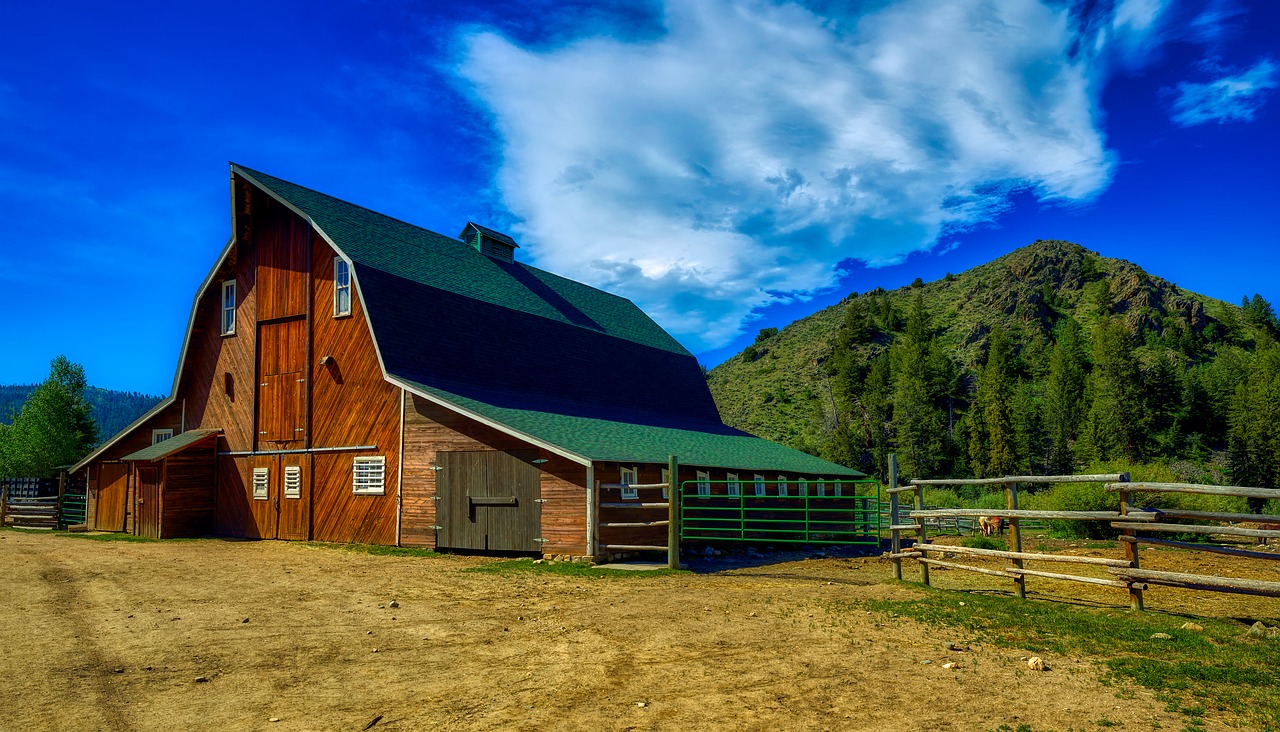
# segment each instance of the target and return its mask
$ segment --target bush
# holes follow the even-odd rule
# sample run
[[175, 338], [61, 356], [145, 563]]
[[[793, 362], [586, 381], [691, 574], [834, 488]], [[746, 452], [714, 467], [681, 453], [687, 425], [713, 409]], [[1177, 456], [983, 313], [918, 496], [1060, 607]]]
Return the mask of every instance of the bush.
[[963, 547], [980, 549], [997, 550], [1003, 551], [1008, 549], [1008, 543], [1003, 540], [985, 536], [975, 536], [962, 539], [960, 543]]

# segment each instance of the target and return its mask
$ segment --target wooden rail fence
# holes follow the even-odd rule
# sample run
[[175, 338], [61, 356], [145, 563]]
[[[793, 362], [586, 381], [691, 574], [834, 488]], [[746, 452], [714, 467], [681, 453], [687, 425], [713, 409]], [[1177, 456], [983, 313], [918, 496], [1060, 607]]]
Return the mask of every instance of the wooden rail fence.
[[50, 529], [65, 528], [70, 525], [84, 523], [87, 499], [84, 478], [76, 479], [63, 473], [57, 478], [7, 478], [0, 480], [0, 526], [12, 526], [20, 528]]
[[[931, 584], [929, 567], [969, 571], [1013, 580], [1018, 597], [1026, 598], [1026, 577], [1038, 577], [1126, 589], [1132, 609], [1143, 610], [1143, 592], [1156, 585], [1211, 591], [1280, 597], [1280, 582], [1149, 570], [1140, 567], [1138, 545], [1144, 544], [1179, 548], [1253, 559], [1280, 560], [1280, 555], [1208, 543], [1188, 542], [1143, 536], [1148, 532], [1262, 539], [1280, 538], [1280, 515], [1248, 514], [1137, 507], [1134, 498], [1137, 493], [1193, 493], [1280, 500], [1280, 490], [1245, 487], [1163, 483], [1130, 482], [1128, 474], [1056, 476], [1008, 476], [1000, 478], [920, 480], [898, 487], [896, 459], [890, 456], [890, 508], [891, 554], [896, 579], [902, 579], [902, 559], [915, 559], [920, 565], [922, 583]], [[1025, 552], [1021, 541], [1024, 520], [1056, 520], [1107, 521], [1118, 531], [1125, 558], [1115, 559]], [[1104, 483], [1106, 491], [1117, 494], [1117, 511], [1042, 511], [1019, 509], [1018, 484], [1082, 483]], [[931, 544], [928, 540], [929, 523], [945, 517], [1001, 517], [1009, 524], [1009, 551]], [[923, 508], [924, 486], [1003, 485], [1006, 495], [1006, 509]], [[1025, 568], [1027, 561], [1099, 566], [1115, 578], [1104, 578]], [[994, 569], [945, 560], [957, 556], [1007, 559], [1010, 566]], [[904, 494], [913, 497], [914, 508], [902, 511], [900, 499]], [[902, 544], [903, 532], [914, 534], [915, 544], [905, 549]], [[1248, 522], [1255, 526], [1221, 525]], [[1176, 520], [1202, 522], [1180, 524]]]

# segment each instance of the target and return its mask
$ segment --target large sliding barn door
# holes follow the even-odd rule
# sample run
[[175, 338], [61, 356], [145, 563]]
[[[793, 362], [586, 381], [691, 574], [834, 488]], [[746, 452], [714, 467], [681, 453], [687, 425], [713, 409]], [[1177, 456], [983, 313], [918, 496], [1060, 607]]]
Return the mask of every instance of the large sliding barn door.
[[259, 451], [301, 448], [305, 438], [305, 387], [306, 321], [301, 319], [260, 325], [259, 361], [258, 365], [259, 381], [257, 408], [257, 442]]
[[530, 462], [537, 457], [536, 451], [513, 453], [490, 451], [438, 453], [437, 489], [440, 500], [438, 547], [499, 551], [540, 551], [540, 502], [539, 470]]

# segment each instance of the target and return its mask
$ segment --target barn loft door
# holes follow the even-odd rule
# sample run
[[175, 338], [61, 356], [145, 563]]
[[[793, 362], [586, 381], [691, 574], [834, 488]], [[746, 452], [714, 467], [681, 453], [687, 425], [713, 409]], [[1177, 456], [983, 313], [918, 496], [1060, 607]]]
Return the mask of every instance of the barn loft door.
[[138, 465], [137, 472], [136, 512], [134, 527], [134, 531], [138, 536], [152, 538], [161, 538], [162, 493], [162, 471], [158, 465]]
[[297, 319], [288, 321], [260, 325], [258, 374], [259, 382], [257, 406], [258, 426], [257, 442], [260, 450], [302, 448], [305, 437], [305, 410], [306, 376], [304, 367], [305, 355], [305, 320]]
[[491, 551], [540, 551], [540, 502], [539, 470], [530, 462], [538, 456], [535, 451], [512, 453], [489, 451], [438, 453], [437, 489], [439, 497], [439, 532], [437, 544], [442, 547]]

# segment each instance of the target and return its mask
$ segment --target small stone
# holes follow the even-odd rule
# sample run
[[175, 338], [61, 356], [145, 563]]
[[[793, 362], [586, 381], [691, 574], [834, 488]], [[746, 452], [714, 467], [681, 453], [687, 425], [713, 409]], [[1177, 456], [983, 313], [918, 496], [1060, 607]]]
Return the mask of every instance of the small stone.
[[544, 564], [546, 560], [540, 559], [532, 561], [534, 562], [532, 563], [536, 565]]
[[1027, 665], [1029, 669], [1036, 671], [1048, 671], [1050, 666], [1041, 658], [1037, 656], [1033, 656], [1028, 660]]
[[960, 601], [958, 605], [962, 607], [967, 605], [966, 604], [964, 601]]
[[377, 648], [375, 648], [371, 651], [374, 653], [378, 653], [381, 651]]
[[705, 612], [711, 612], [711, 608], [707, 607], [704, 607], [703, 610]]
[[970, 646], [958, 644], [958, 643], [952, 642], [947, 644], [946, 648], [950, 651], [961, 652], [968, 651]]
[[242, 624], [246, 624], [250, 622], [250, 618], [246, 617], [241, 622]]
[[648, 703], [644, 701], [641, 701], [636, 703], [637, 708], [638, 707], [643, 708], [648, 706]]
[[949, 669], [947, 670], [958, 668], [958, 664], [954, 662], [943, 663], [942, 668]]
[[1179, 629], [1187, 630], [1195, 632], [1199, 632], [1204, 630], [1203, 626], [1193, 622], [1185, 622]]
[[115, 673], [120, 674], [124, 672], [124, 668], [116, 668], [112, 671]]
[[281, 721], [281, 718], [277, 717], [270, 717], [268, 721], [272, 723], [277, 723]]
[[195, 683], [205, 683], [209, 681], [208, 677], [203, 676], [199, 676], [194, 679]]
[[1172, 635], [1165, 633], [1156, 633], [1151, 636], [1151, 639], [1162, 640], [1172, 640]]
[[369, 631], [367, 631], [367, 635], [372, 635], [375, 633], [371, 630]]
[[754, 612], [754, 611], [749, 614], [749, 617], [756, 617], [758, 613]]
[[919, 663], [922, 665], [930, 665], [934, 662], [931, 660], [925, 659], [927, 660], [923, 660]]
[[1247, 634], [1259, 637], [1264, 637], [1266, 634], [1267, 628], [1263, 622], [1259, 621], [1253, 624]]
[[400, 602], [399, 604], [397, 600], [393, 600], [389, 603], [388, 607], [393, 608], [399, 608], [400, 606]]

